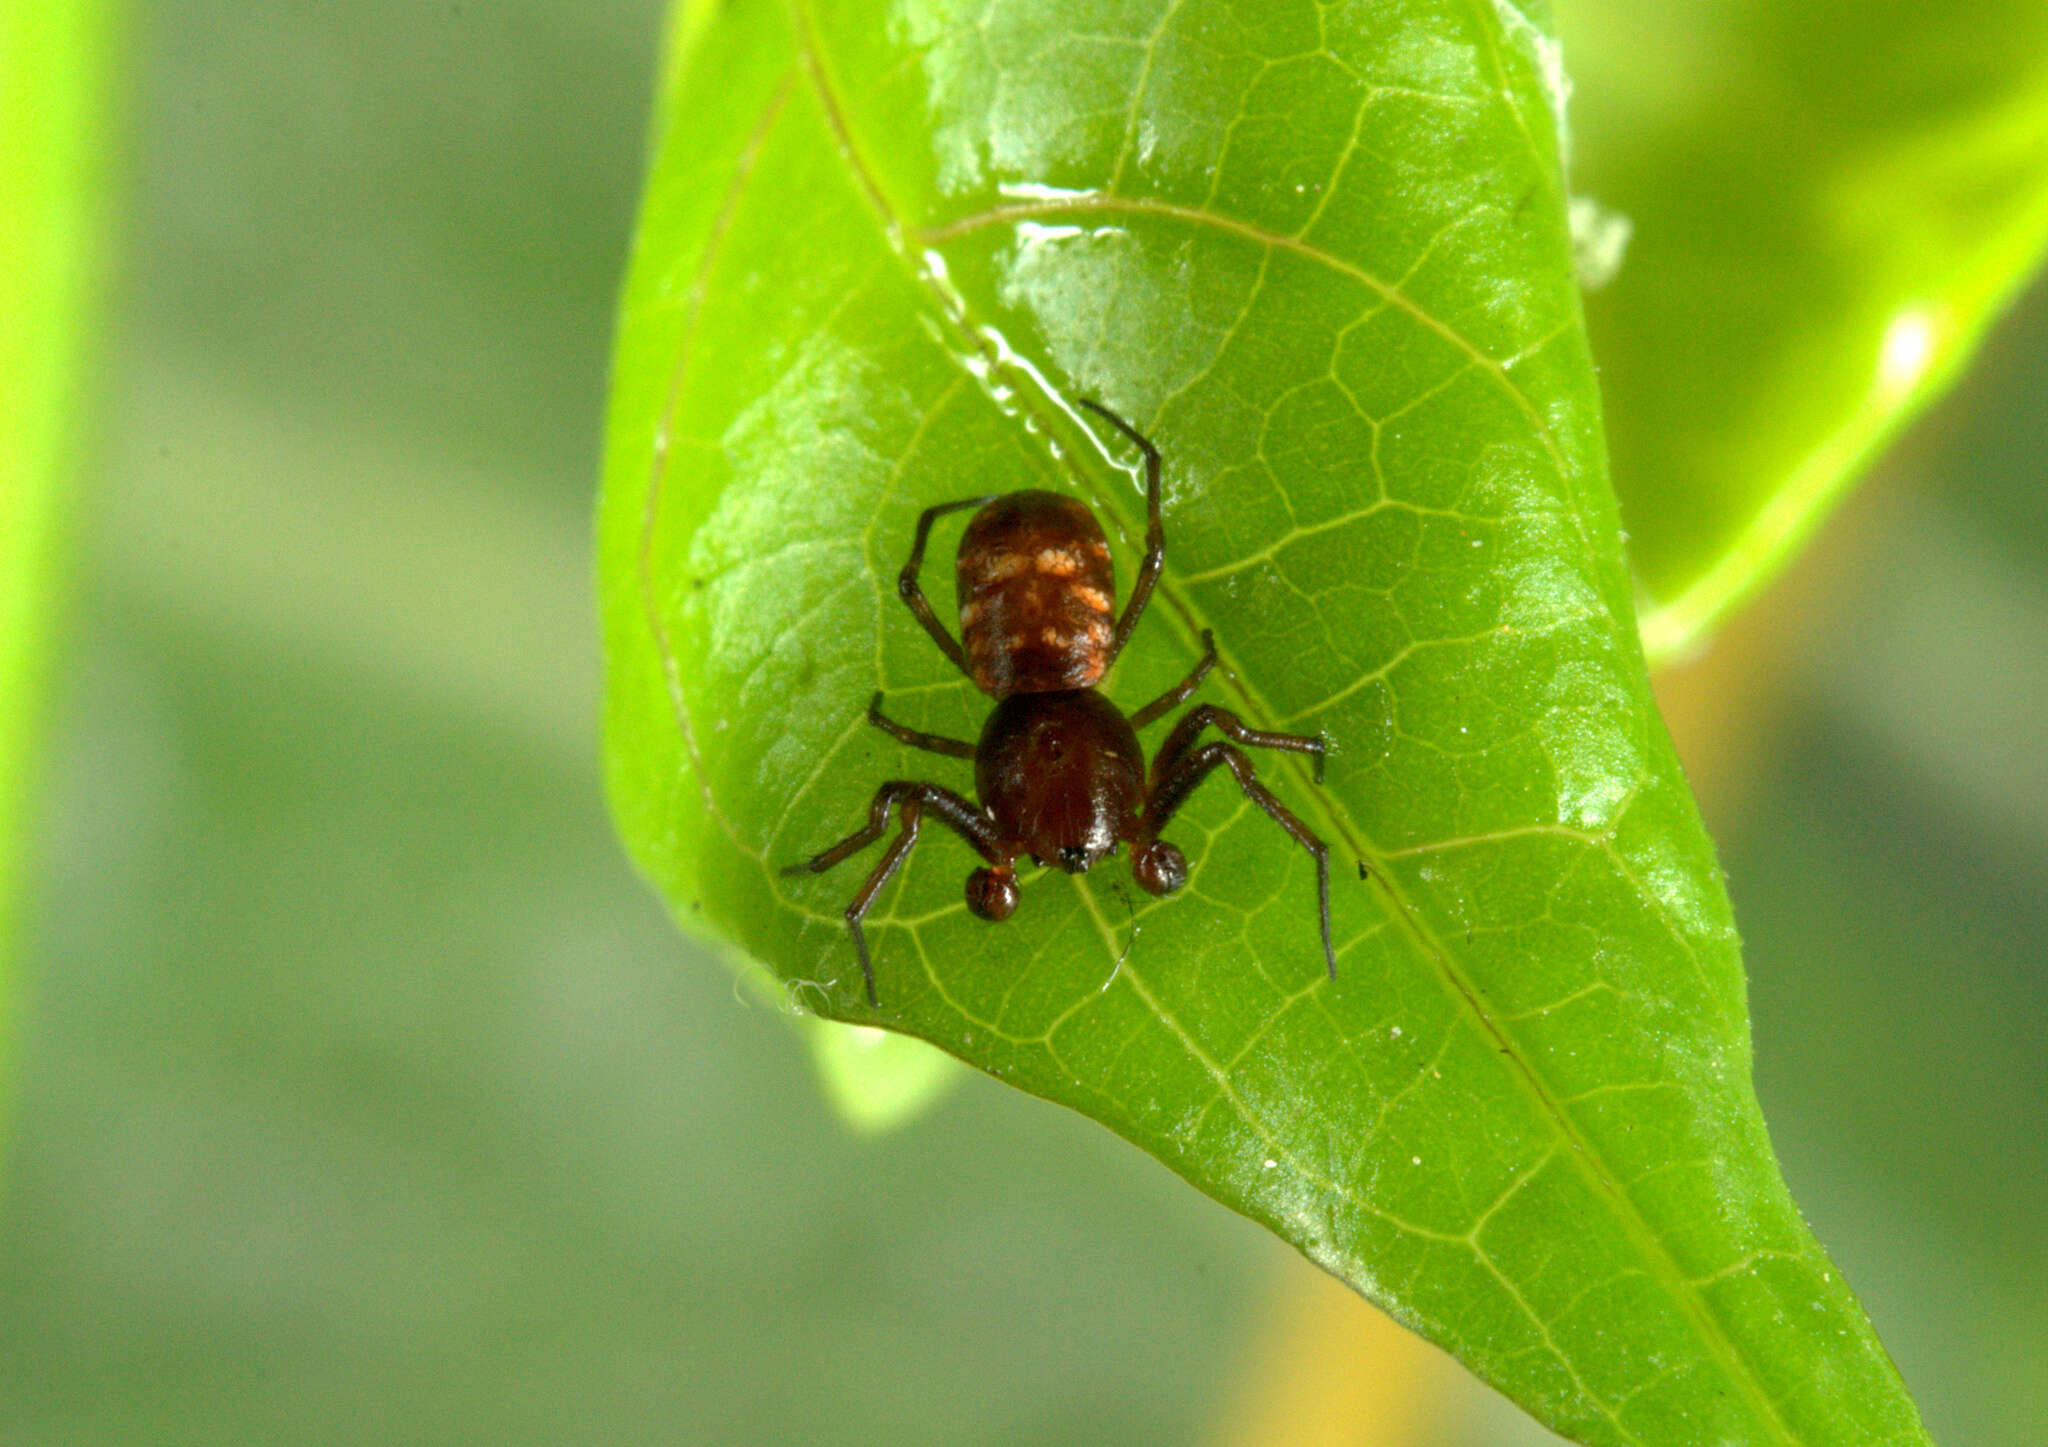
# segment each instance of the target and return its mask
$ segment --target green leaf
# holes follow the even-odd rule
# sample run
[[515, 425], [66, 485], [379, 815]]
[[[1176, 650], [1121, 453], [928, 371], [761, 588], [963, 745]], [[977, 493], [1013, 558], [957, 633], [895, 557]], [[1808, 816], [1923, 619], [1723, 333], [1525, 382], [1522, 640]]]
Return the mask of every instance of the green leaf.
[[61, 6], [9, 5], [0, 9], [0, 211], [0, 375], [6, 390], [0, 408], [0, 976], [12, 953], [13, 919], [52, 638], [67, 502], [81, 455], [80, 417], [103, 247], [106, 76], [111, 15], [107, 6], [86, 0]]
[[[1753, 1097], [1739, 951], [1714, 859], [1650, 699], [1605, 469], [1555, 142], [1556, 50], [1542, 12], [1469, 0], [1403, 0], [1337, 12], [1265, 0], [1009, 5], [916, 0], [878, 24], [867, 5], [686, 11], [622, 311], [601, 522], [611, 796], [623, 834], [685, 925], [765, 962], [820, 1013], [915, 1034], [1023, 1089], [1084, 1111], [1291, 1242], [1563, 1432], [1597, 1444], [1924, 1442], [1891, 1363], [1787, 1198]], [[950, 669], [894, 595], [918, 512], [935, 501], [1036, 485], [1074, 492], [1106, 519], [1128, 584], [1144, 513], [1130, 448], [1071, 405], [1090, 396], [1133, 418], [1165, 452], [1168, 572], [1107, 688], [1128, 709], [1185, 675], [1213, 627], [1225, 662], [1202, 695], [1264, 725], [1329, 739], [1325, 786], [1290, 756], [1258, 751], [1260, 774], [1334, 849], [1338, 979], [1324, 977], [1310, 859], [1219, 774], [1169, 830], [1192, 861], [1188, 888], [1154, 902], [1112, 866], [1079, 878], [1026, 868], [1017, 916], [997, 927], [964, 910], [968, 849], [934, 827], [869, 917], [881, 1006], [870, 1010], [840, 915], [879, 849], [820, 878], [778, 873], [857, 827], [880, 780], [913, 776], [971, 788], [965, 764], [907, 750], [863, 722], [872, 690], [910, 727], [973, 738], [989, 705]], [[944, 604], [944, 526], [926, 576]]]
[[1605, 389], [1614, 477], [1645, 602], [1642, 631], [1653, 659], [1685, 651], [1781, 567], [1893, 436], [1947, 387], [2048, 246], [2048, 9], [2032, 0], [1978, 0], [1942, 5], [1798, 0], [1707, 7], [1684, 0], [1572, 0], [1559, 6], [1574, 80], [1572, 186], [1633, 223], [1626, 259], [1613, 283], [1588, 298], [1588, 322]]
[[959, 1071], [955, 1060], [910, 1037], [858, 1026], [844, 1026], [825, 1019], [806, 1018], [803, 1025], [826, 1098], [844, 1122], [860, 1131], [881, 1133], [923, 1112], [952, 1085]]

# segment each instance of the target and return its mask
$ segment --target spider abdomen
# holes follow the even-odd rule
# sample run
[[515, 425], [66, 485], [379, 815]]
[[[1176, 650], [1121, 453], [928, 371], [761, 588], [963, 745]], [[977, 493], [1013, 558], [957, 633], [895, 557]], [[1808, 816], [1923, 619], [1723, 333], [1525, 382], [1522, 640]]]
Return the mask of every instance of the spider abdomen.
[[1115, 579], [1106, 537], [1092, 512], [1081, 501], [1048, 491], [1030, 490], [1000, 496], [977, 510], [960, 541], [956, 577], [962, 640], [971, 678], [980, 689], [996, 698], [1092, 687], [1107, 672], [1114, 629]]

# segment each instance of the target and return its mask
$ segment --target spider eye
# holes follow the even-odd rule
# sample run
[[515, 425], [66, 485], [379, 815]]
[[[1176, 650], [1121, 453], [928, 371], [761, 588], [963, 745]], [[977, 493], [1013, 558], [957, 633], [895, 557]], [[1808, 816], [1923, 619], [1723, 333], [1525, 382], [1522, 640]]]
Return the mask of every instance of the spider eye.
[[1187, 866], [1184, 854], [1175, 846], [1164, 841], [1156, 840], [1139, 847], [1133, 854], [1133, 868], [1136, 879], [1141, 888], [1152, 895], [1161, 896], [1175, 892], [1185, 884], [1187, 877]]
[[967, 877], [965, 893], [967, 905], [971, 912], [982, 919], [998, 922], [1010, 917], [1017, 905], [1019, 893], [1016, 881], [1008, 869], [979, 868]]

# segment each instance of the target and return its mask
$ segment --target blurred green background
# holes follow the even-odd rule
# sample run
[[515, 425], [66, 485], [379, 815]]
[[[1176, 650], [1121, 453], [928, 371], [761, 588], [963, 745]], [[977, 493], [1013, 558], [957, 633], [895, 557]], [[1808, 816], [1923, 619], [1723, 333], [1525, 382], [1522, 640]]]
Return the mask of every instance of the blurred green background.
[[[12, 1032], [13, 1121], [0, 1174], [0, 1440], [9, 1443], [1527, 1443], [1549, 1439], [1276, 1244], [1092, 1125], [976, 1077], [908, 1130], [863, 1141], [831, 1116], [789, 1028], [673, 930], [610, 836], [596, 769], [597, 663], [588, 542], [610, 308], [626, 244], [655, 60], [658, 7], [518, 0], [265, 7], [185, 0], [134, 14], [124, 84], [124, 268], [109, 310], [106, 403], [53, 715]], [[2048, 1441], [2048, 758], [2039, 747], [2048, 710], [2048, 291], [2007, 319], [1966, 388], [1923, 421], [1816, 549], [1705, 656], [1664, 679], [1673, 726], [1720, 844], [1749, 946], [1760, 1089], [1794, 1188], [1947, 1443]]]

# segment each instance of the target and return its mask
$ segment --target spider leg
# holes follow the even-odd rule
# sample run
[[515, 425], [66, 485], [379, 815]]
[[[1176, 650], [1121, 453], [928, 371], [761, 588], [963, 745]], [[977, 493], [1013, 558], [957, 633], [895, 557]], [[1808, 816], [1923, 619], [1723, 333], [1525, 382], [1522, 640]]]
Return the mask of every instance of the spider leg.
[[886, 831], [891, 805], [896, 805], [902, 830], [859, 889], [843, 913], [861, 965], [870, 1007], [878, 1003], [872, 966], [861, 923], [882, 889], [900, 868], [917, 839], [924, 810], [954, 830], [992, 864], [1001, 861], [994, 824], [983, 811], [955, 792], [934, 784], [906, 781], [887, 781], [879, 787], [870, 806], [868, 822], [863, 828], [808, 860], [782, 868], [782, 876], [823, 873], [874, 842]]
[[995, 495], [985, 495], [928, 507], [920, 514], [910, 555], [899, 575], [898, 584], [899, 595], [947, 658], [963, 673], [971, 676], [961, 645], [946, 629], [935, 613], [922, 590], [918, 577], [932, 524], [939, 517], [956, 511], [979, 507], [993, 500]]
[[1142, 728], [1186, 700], [1195, 690], [1218, 661], [1213, 634], [1209, 629], [1203, 629], [1202, 635], [1205, 651], [1204, 656], [1191, 672], [1178, 684], [1131, 715], [1129, 722], [1134, 730]]
[[906, 745], [953, 757], [972, 759], [975, 754], [975, 746], [964, 741], [913, 730], [881, 714], [882, 692], [878, 691], [872, 697], [867, 714], [867, 722]]
[[1161, 516], [1161, 456], [1152, 442], [1121, 417], [1104, 406], [1089, 399], [1075, 399], [1079, 404], [1102, 417], [1139, 448], [1145, 459], [1147, 494], [1146, 552], [1139, 568], [1130, 597], [1115, 626], [1107, 652], [1109, 661], [1113, 663], [1144, 612], [1163, 568], [1164, 552], [1163, 527]]
[[1152, 770], [1154, 781], [1159, 780], [1175, 768], [1181, 755], [1187, 753], [1202, 730], [1212, 724], [1223, 734], [1241, 744], [1278, 749], [1311, 755], [1314, 759], [1313, 776], [1316, 783], [1323, 783], [1326, 746], [1323, 738], [1251, 729], [1234, 712], [1206, 703], [1193, 709], [1180, 720], [1155, 757]]
[[[1328, 849], [1325, 843], [1258, 781], [1251, 759], [1231, 744], [1215, 741], [1190, 749], [1186, 747], [1199, 727], [1198, 716], [1210, 710], [1197, 709], [1179, 724], [1155, 765], [1154, 781], [1147, 801], [1144, 828], [1147, 837], [1156, 838], [1194, 789], [1219, 765], [1229, 768], [1244, 795], [1312, 855], [1316, 862], [1321, 936], [1330, 978], [1337, 977], [1330, 918]], [[1247, 740], [1260, 743], [1272, 739], [1291, 739], [1298, 743], [1314, 742], [1287, 735], [1268, 735]]]

